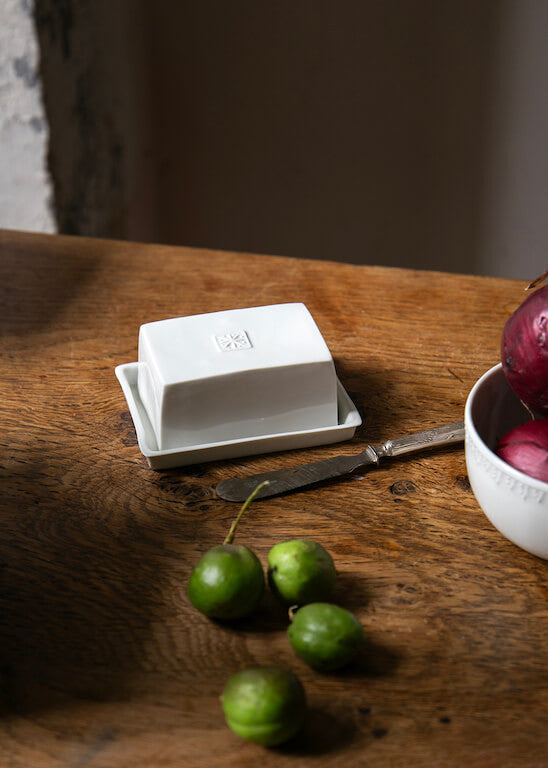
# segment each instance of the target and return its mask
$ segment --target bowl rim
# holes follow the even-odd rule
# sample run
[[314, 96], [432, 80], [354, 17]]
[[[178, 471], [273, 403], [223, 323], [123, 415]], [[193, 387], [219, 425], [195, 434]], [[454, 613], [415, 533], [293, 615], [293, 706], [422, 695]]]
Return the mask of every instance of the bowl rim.
[[466, 438], [469, 437], [482, 449], [487, 453], [494, 466], [501, 471], [514, 478], [518, 481], [544, 492], [548, 492], [548, 483], [528, 475], [513, 467], [498, 456], [485, 442], [477, 430], [472, 417], [472, 408], [474, 400], [479, 390], [486, 381], [500, 372], [502, 368], [502, 363], [499, 363], [486, 371], [475, 383], [468, 395], [465, 405], [465, 452], [466, 450]]

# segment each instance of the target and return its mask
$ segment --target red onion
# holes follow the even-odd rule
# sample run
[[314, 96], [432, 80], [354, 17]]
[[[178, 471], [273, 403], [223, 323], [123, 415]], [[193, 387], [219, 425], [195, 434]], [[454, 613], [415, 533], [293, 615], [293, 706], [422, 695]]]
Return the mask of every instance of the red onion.
[[508, 319], [503, 330], [501, 348], [501, 359], [503, 369], [509, 384], [520, 399], [532, 412], [541, 416], [548, 416], [548, 284], [530, 294]]
[[531, 420], [509, 431], [500, 441], [496, 449], [497, 455], [510, 465], [533, 478], [548, 482], [548, 418], [537, 420]]

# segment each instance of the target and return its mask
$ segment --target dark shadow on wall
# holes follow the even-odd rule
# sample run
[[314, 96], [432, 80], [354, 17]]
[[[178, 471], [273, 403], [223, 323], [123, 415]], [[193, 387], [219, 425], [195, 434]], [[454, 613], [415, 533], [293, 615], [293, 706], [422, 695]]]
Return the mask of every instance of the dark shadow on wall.
[[55, 183], [58, 218], [61, 231], [188, 245], [397, 266], [475, 273], [481, 232], [487, 151], [490, 142], [491, 96], [500, 7], [497, 1], [451, 3], [428, 0], [395, 0], [385, 3], [344, 0], [335, 6], [327, 0], [297, 4], [284, 0], [273, 5], [242, 0], [232, 3], [123, 0], [115, 4], [77, 0], [45, 1], [37, 5], [47, 109], [51, 127], [51, 165]]
[[[103, 0], [37, 0], [35, 4], [35, 22], [40, 48], [40, 66], [45, 106], [50, 132], [48, 163], [54, 187], [56, 220], [60, 233], [125, 239], [132, 236], [130, 222], [134, 217], [142, 222], [142, 235], [152, 234], [151, 173], [141, 156], [146, 152], [147, 120], [149, 95], [143, 74], [146, 70], [145, 26], [141, 16], [144, 0], [118, 0], [114, 4]], [[137, 198], [134, 189], [141, 190]]]

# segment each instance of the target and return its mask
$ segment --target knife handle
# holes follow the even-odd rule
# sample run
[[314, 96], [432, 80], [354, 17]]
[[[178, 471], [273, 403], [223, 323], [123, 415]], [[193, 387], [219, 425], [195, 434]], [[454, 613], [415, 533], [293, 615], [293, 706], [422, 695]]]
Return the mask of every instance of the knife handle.
[[379, 458], [386, 457], [390, 457], [402, 455], [426, 448], [437, 446], [448, 445], [457, 442], [461, 442], [464, 438], [464, 422], [460, 421], [447, 425], [442, 426], [386, 441], [380, 445], [373, 447]]

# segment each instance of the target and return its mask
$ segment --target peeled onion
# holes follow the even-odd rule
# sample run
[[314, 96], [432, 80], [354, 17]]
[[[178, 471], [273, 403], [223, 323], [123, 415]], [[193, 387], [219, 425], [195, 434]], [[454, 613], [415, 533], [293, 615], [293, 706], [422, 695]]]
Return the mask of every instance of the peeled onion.
[[496, 449], [497, 455], [514, 468], [532, 477], [548, 483], [548, 418], [536, 420], [531, 420], [509, 431], [500, 441]]
[[501, 348], [501, 360], [503, 369], [509, 384], [520, 399], [533, 413], [543, 417], [548, 415], [548, 283], [528, 296], [508, 319], [503, 330]]

